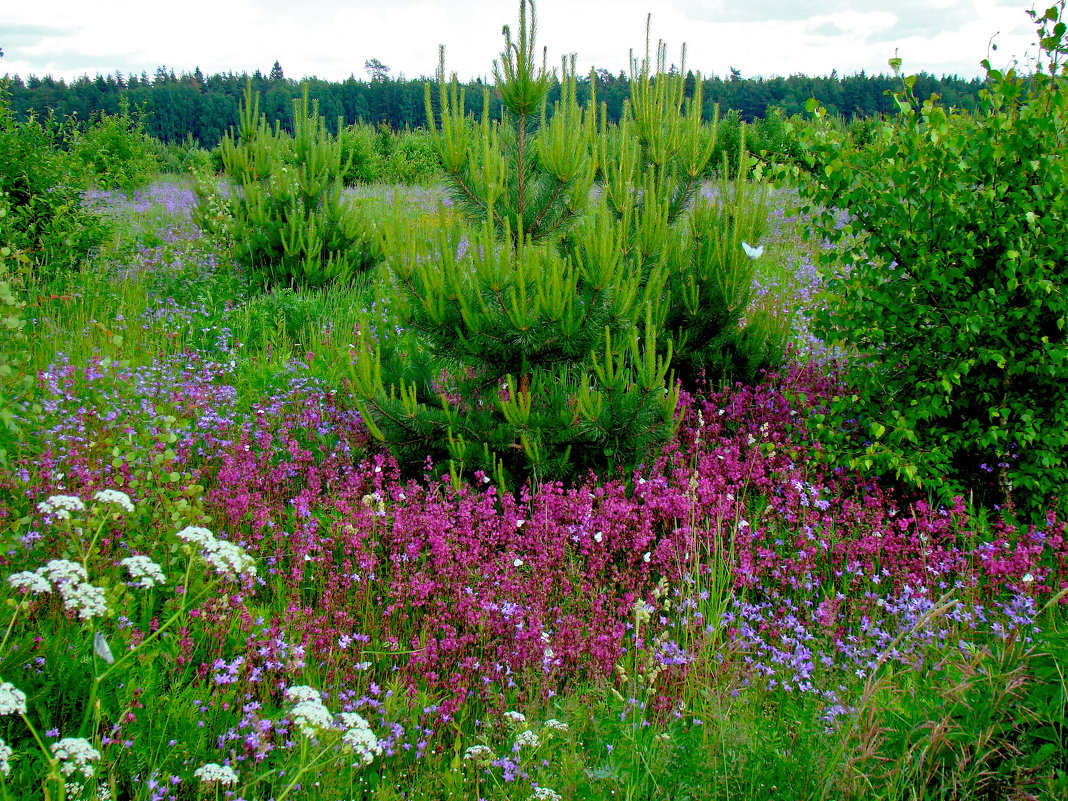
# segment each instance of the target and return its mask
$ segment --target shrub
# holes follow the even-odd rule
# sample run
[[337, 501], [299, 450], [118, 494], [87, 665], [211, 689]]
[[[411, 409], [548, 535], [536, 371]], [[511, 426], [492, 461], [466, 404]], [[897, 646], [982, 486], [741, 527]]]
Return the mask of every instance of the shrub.
[[432, 139], [428, 133], [422, 130], [405, 130], [397, 135], [388, 156], [384, 160], [378, 180], [409, 185], [427, 185], [441, 180], [442, 176], [441, 164]]
[[104, 242], [109, 233], [106, 222], [81, 207], [81, 192], [85, 187], [84, 175], [78, 165], [64, 149], [72, 135], [71, 124], [50, 117], [17, 122], [8, 106], [6, 96], [0, 91], [0, 190], [7, 213], [0, 222], [0, 243], [23, 253], [42, 277], [65, 270], [78, 268], [89, 253]]
[[357, 123], [350, 126], [339, 126], [338, 141], [341, 148], [342, 162], [345, 166], [342, 177], [343, 182], [347, 185], [370, 183], [379, 180], [381, 173], [381, 160], [375, 148], [376, 133], [373, 126]]
[[131, 111], [127, 99], [121, 97], [119, 114], [111, 115], [101, 113], [95, 117], [89, 129], [74, 139], [72, 150], [74, 156], [84, 167], [91, 181], [101, 188], [114, 189], [130, 192], [147, 184], [160, 171], [153, 142], [144, 131], [143, 116], [139, 113]]
[[[988, 503], [1012, 503], [1039, 515], [1056, 494], [1065, 508], [1068, 479], [1068, 299], [1065, 294], [1068, 158], [1068, 74], [1061, 63], [1065, 50], [1062, 2], [1039, 17], [1048, 67], [1030, 76], [998, 71], [985, 62], [988, 84], [976, 115], [942, 107], [935, 98], [918, 104], [908, 77], [896, 97], [901, 113], [860, 150], [834, 136], [810, 136], [813, 181], [802, 186], [803, 195], [826, 208], [817, 234], [839, 243], [857, 237], [847, 253], [848, 273], [832, 284], [842, 301], [822, 311], [819, 320], [825, 337], [849, 342], [860, 354], [851, 371], [857, 393], [841, 398], [830, 414], [858, 420], [859, 441], [825, 422], [823, 431], [850, 450], [852, 464], [894, 476], [941, 495], [970, 489]], [[851, 216], [844, 228], [836, 226], [833, 205], [847, 208]]]
[[[9, 446], [21, 431], [25, 410], [22, 406], [22, 401], [27, 400], [32, 392], [33, 377], [26, 369], [30, 360], [29, 345], [25, 331], [27, 322], [23, 314], [25, 304], [16, 293], [13, 281], [29, 259], [22, 253], [14, 250], [0, 239], [0, 390], [0, 463], [6, 462]], [[9, 214], [9, 209], [0, 196], [0, 222]]]
[[183, 141], [175, 143], [165, 143], [155, 139], [149, 141], [160, 172], [170, 174], [188, 174], [192, 172], [206, 172], [212, 169], [212, 157], [209, 151], [199, 146], [193, 138], [191, 133]]

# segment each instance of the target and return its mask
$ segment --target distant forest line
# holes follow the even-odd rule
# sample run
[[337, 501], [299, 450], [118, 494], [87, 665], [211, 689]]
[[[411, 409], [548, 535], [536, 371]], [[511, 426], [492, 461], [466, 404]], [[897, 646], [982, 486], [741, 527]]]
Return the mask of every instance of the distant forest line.
[[[177, 143], [191, 138], [202, 147], [214, 147], [231, 126], [237, 126], [239, 105], [247, 82], [261, 95], [260, 108], [270, 122], [279, 121], [284, 129], [291, 126], [294, 101], [306, 87], [334, 132], [338, 123], [384, 124], [395, 130], [425, 128], [424, 79], [390, 78], [388, 68], [376, 61], [368, 63], [370, 81], [351, 77], [338, 83], [314, 78], [297, 81], [286, 78], [277, 62], [270, 73], [203, 75], [199, 69], [178, 75], [162, 67], [153, 75], [83, 77], [68, 84], [61, 79], [9, 77], [10, 104], [17, 117], [53, 114], [88, 121], [100, 113], [117, 114], [123, 99], [143, 114], [145, 131], [162, 142]], [[900, 88], [900, 79], [889, 75], [804, 76], [744, 78], [735, 69], [726, 77], [703, 77], [705, 115], [710, 118], [717, 103], [722, 115], [733, 109], [746, 121], [760, 119], [775, 107], [788, 116], [803, 113], [806, 100], [814, 97], [832, 113], [849, 120], [893, 113], [894, 105], [886, 90]], [[976, 107], [983, 80], [947, 76], [940, 78], [922, 73], [917, 76], [915, 92], [922, 99], [935, 92], [949, 105], [969, 110]], [[598, 102], [606, 104], [609, 121], [618, 121], [630, 88], [627, 76], [602, 70], [579, 80], [579, 99], [587, 101], [593, 80]], [[464, 84], [468, 109], [478, 117], [482, 114], [485, 84], [478, 80]], [[490, 92], [491, 115], [500, 116], [500, 101]], [[692, 72], [687, 74], [687, 91], [692, 93], [696, 80]]]

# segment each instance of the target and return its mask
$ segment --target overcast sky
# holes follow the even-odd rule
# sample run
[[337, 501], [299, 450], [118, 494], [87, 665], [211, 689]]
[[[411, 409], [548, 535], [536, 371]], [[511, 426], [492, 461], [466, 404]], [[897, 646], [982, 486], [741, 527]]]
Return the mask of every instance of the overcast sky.
[[[268, 72], [277, 58], [288, 78], [367, 79], [363, 64], [373, 57], [408, 79], [434, 75], [439, 44], [446, 45], [446, 68], [466, 79], [490, 75], [492, 62], [502, 48], [501, 25], [517, 26], [518, 0], [250, 0], [155, 2], [121, 0], [1, 0], [0, 5], [0, 73], [72, 78], [85, 74], [154, 72], [161, 64], [180, 72]], [[537, 4], [539, 46], [546, 46], [554, 65], [564, 53], [577, 53], [581, 73], [595, 66], [617, 73], [628, 65], [628, 50], [643, 51], [647, 13], [652, 12], [653, 39], [668, 42], [670, 59], [677, 63], [682, 42], [688, 45], [686, 67], [725, 77], [733, 66], [746, 76], [850, 74], [888, 72], [887, 61], [897, 50], [907, 72], [977, 76], [991, 40], [999, 44], [991, 59], [995, 66], [1006, 66], [1015, 55], [1022, 63], [1034, 56], [1034, 27], [1025, 13], [1026, 0], [609, 0], [541, 0]]]

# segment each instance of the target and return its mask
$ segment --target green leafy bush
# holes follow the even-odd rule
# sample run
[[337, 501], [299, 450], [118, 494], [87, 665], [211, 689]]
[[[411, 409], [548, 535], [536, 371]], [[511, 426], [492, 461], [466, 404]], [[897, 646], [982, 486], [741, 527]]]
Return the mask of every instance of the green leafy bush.
[[[25, 303], [18, 297], [13, 279], [18, 277], [28, 259], [23, 253], [14, 250], [8, 245], [0, 244], [0, 462], [4, 461], [12, 443], [21, 430], [20, 419], [26, 412], [21, 403], [29, 398], [33, 384], [33, 377], [26, 369], [29, 362], [29, 345], [25, 331], [27, 322], [23, 314]], [[0, 223], [10, 212], [0, 196]]]
[[185, 140], [175, 143], [164, 143], [154, 139], [149, 140], [160, 172], [167, 174], [188, 174], [192, 172], [206, 172], [212, 170], [212, 160], [211, 153], [197, 144], [190, 133]]
[[[853, 237], [846, 276], [831, 284], [842, 301], [822, 311], [819, 321], [825, 339], [846, 341], [861, 354], [851, 370], [857, 394], [842, 398], [823, 423], [823, 432], [850, 451], [853, 464], [892, 475], [942, 495], [970, 489], [988, 503], [1011, 502], [1038, 516], [1057, 495], [1063, 510], [1068, 499], [1068, 305], [1065, 288], [1068, 247], [1068, 74], [1061, 62], [1065, 52], [1063, 2], [1038, 17], [1048, 65], [1029, 77], [990, 68], [978, 114], [944, 108], [933, 98], [918, 104], [909, 77], [896, 97], [901, 113], [860, 149], [834, 135], [809, 135], [812, 181], [801, 188], [806, 198], [824, 207], [818, 234], [838, 243]], [[839, 418], [857, 418], [861, 443], [827, 421]], [[848, 209], [850, 220], [842, 227], [832, 206]]]
[[378, 179], [387, 183], [396, 183], [410, 185], [426, 185], [441, 181], [443, 176], [441, 164], [431, 136], [424, 130], [406, 130], [397, 134], [389, 153], [382, 164]]
[[342, 161], [345, 167], [342, 177], [343, 182], [347, 185], [371, 183], [379, 180], [381, 173], [381, 159], [376, 150], [376, 129], [372, 126], [357, 123], [350, 126], [339, 126], [338, 139], [341, 149]]
[[256, 275], [263, 286], [321, 286], [335, 282], [347, 282], [382, 258], [381, 238], [373, 223], [364, 217], [359, 201], [344, 197], [342, 149], [337, 138], [329, 134], [315, 104], [308, 101], [307, 91], [294, 104], [294, 131], [292, 135], [268, 126], [249, 87], [242, 107], [240, 129], [223, 139], [220, 149], [229, 185], [228, 193], [202, 175], [195, 185], [198, 197], [197, 221], [209, 231], [225, 237], [232, 243], [235, 258]]
[[81, 204], [81, 193], [85, 186], [85, 176], [78, 164], [65, 149], [73, 133], [70, 123], [62, 123], [51, 117], [17, 122], [8, 106], [6, 96], [0, 90], [0, 197], [7, 212], [0, 221], [0, 243], [23, 253], [41, 277], [47, 277], [54, 273], [78, 268], [91, 251], [100, 246], [109, 236], [109, 226], [99, 217], [85, 210]]
[[160, 172], [153, 141], [144, 131], [144, 122], [141, 114], [132, 112], [126, 99], [121, 97], [119, 113], [112, 115], [102, 113], [96, 116], [88, 130], [75, 137], [72, 148], [73, 155], [84, 167], [91, 181], [102, 188], [115, 189], [130, 192], [145, 185]]

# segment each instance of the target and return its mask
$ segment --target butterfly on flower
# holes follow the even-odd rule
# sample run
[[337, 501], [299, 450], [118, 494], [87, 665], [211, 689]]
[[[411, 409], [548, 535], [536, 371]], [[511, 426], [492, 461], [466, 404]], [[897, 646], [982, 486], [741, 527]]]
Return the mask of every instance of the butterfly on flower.
[[752, 260], [759, 258], [764, 253], [764, 246], [752, 246], [743, 241], [742, 243], [742, 247], [748, 257]]

